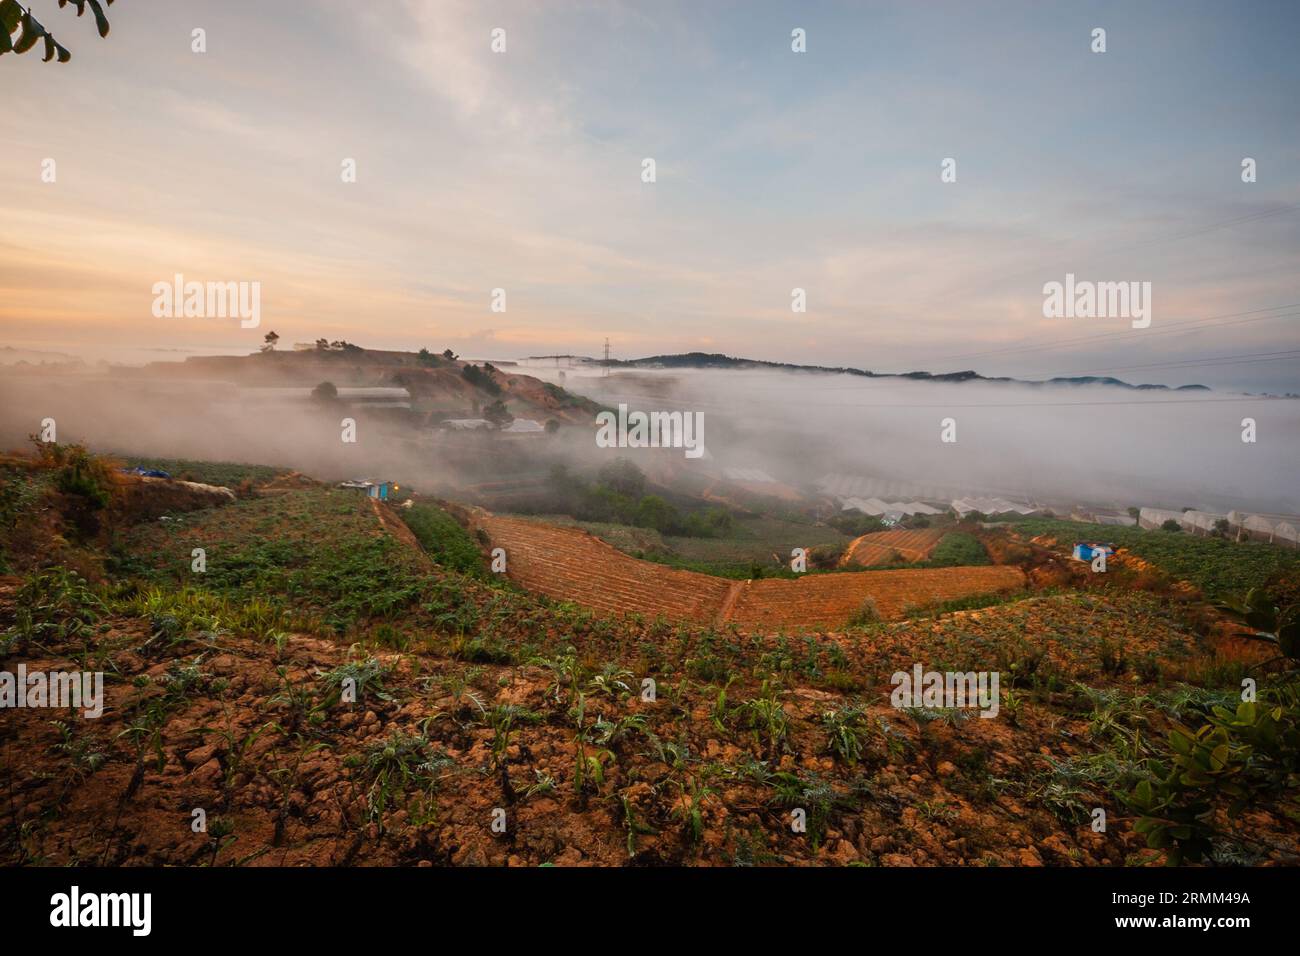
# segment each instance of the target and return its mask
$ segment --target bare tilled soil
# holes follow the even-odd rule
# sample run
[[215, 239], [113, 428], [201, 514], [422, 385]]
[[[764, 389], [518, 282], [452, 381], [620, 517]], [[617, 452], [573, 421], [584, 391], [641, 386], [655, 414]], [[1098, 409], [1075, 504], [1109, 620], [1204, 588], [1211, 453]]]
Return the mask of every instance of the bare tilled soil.
[[974, 595], [1014, 590], [1025, 585], [1025, 575], [1014, 567], [958, 567], [812, 575], [794, 580], [772, 579], [732, 582], [696, 572], [668, 568], [630, 557], [583, 530], [479, 513], [474, 519], [494, 546], [506, 549], [508, 575], [525, 588], [558, 600], [570, 601], [607, 613], [633, 613], [706, 623], [733, 624], [741, 630], [820, 629], [841, 627], [867, 606], [884, 619], [898, 619], [907, 608]]
[[913, 562], [927, 559], [945, 534], [945, 529], [937, 528], [880, 531], [862, 535], [852, 541], [844, 551], [840, 564], [867, 567], [885, 564], [898, 560]]
[[[1075, 802], [1112, 806], [1115, 822], [1108, 834], [1094, 833], [1070, 804], [1049, 801], [1053, 765], [1088, 759], [1105, 742], [1089, 730], [1093, 704], [1068, 697], [1024, 703], [992, 720], [918, 721], [890, 706], [879, 685], [843, 694], [798, 663], [809, 650], [783, 665], [780, 640], [738, 644], [726, 693], [685, 676], [711, 654], [711, 641], [663, 635], [665, 660], [637, 671], [553, 655], [534, 664], [474, 665], [437, 653], [378, 653], [367, 661], [377, 672], [354, 705], [330, 700], [327, 675], [359, 659], [339, 643], [293, 634], [279, 647], [265, 641], [198, 635], [156, 648], [151, 621], [113, 615], [92, 639], [36, 649], [24, 660], [29, 668], [73, 668], [87, 649], [109, 674], [106, 713], [96, 721], [36, 710], [9, 711], [0, 730], [4, 791], [0, 809], [6, 863], [152, 865], [540, 864], [793, 863], [1088, 865], [1156, 858], [1130, 830], [1110, 793], [1080, 793]], [[1039, 626], [1058, 634], [1053, 642], [1024, 639], [1063, 675], [1096, 676], [1083, 627], [1067, 636], [1076, 615], [1058, 598], [920, 625], [818, 640], [821, 652], [836, 644], [851, 660], [878, 659], [880, 674], [915, 659], [939, 660], [961, 645]], [[1128, 627], [1134, 653], [1184, 647], [1179, 628], [1152, 604], [1124, 607], [1098, 601], [1089, 613], [1113, 635]], [[1257, 807], [1251, 831], [1283, 860], [1297, 842], [1285, 819]], [[828, 714], [850, 715], [858, 750], [843, 751], [828, 732]], [[13, 618], [15, 580], [0, 584], [0, 625]], [[655, 701], [627, 691], [652, 670], [658, 683]], [[790, 827], [792, 808], [807, 810], [813, 829], [799, 834]], [[781, 716], [777, 731], [755, 718], [766, 699]], [[207, 832], [194, 831], [195, 809], [206, 813]], [[747, 671], [740, 659], [765, 662]]]
[[899, 620], [907, 609], [970, 596], [1018, 590], [1026, 583], [1023, 573], [1015, 567], [981, 566], [977, 567], [931, 568], [810, 575], [794, 579], [765, 579], [746, 583], [729, 618], [743, 630], [773, 631], [804, 626], [813, 629], [840, 628], [867, 605], [883, 620]]
[[605, 613], [638, 613], [650, 617], [661, 615], [676, 619], [710, 623], [717, 618], [733, 582], [695, 572], [673, 569], [630, 557], [583, 530], [480, 513], [475, 518], [476, 526], [485, 530], [491, 546], [506, 550], [508, 576], [527, 589], [561, 601], [571, 601]]

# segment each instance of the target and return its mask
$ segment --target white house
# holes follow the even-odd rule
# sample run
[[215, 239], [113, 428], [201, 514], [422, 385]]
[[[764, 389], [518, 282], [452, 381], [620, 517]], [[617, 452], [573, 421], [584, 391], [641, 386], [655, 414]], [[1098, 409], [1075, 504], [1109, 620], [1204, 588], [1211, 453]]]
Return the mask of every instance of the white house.
[[543, 433], [545, 429], [543, 425], [534, 420], [516, 418], [507, 426], [500, 429], [502, 433], [513, 434], [524, 434]]

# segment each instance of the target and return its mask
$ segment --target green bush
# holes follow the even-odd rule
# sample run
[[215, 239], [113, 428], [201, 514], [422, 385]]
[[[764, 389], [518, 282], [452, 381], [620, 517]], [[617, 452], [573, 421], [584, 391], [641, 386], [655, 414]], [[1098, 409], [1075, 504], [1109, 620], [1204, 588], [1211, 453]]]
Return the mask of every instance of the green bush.
[[73, 445], [66, 448], [62, 466], [57, 474], [55, 485], [59, 491], [83, 497], [92, 508], [101, 509], [106, 507], [109, 501], [107, 466], [101, 460], [94, 458], [83, 446]]
[[444, 356], [440, 356], [430, 352], [427, 348], [421, 348], [416, 359], [421, 366], [429, 368], [436, 368], [448, 364], [448, 360], [454, 357], [449, 355]]
[[982, 543], [974, 536], [965, 532], [949, 532], [938, 544], [924, 565], [935, 567], [982, 565], [991, 564], [990, 559]]
[[723, 508], [708, 508], [701, 511], [693, 512], [688, 515], [685, 526], [685, 534], [694, 537], [727, 537], [734, 531], [735, 523], [731, 512]]
[[416, 504], [409, 508], [397, 509], [405, 522], [419, 541], [421, 545], [434, 561], [445, 568], [480, 577], [485, 575], [484, 562], [479, 548], [470, 533], [449, 514], [441, 508], [431, 504]]
[[662, 533], [672, 533], [680, 527], [680, 515], [674, 507], [658, 495], [646, 495], [638, 502], [634, 523], [640, 527], [652, 528]]
[[601, 467], [598, 473], [598, 483], [621, 495], [632, 498], [638, 498], [643, 495], [646, 482], [644, 473], [637, 465], [625, 458], [618, 458]]
[[462, 377], [471, 384], [493, 395], [499, 395], [502, 391], [501, 387], [493, 378], [491, 373], [493, 370], [491, 366], [486, 364], [481, 368], [471, 364], [466, 365], [462, 370]]

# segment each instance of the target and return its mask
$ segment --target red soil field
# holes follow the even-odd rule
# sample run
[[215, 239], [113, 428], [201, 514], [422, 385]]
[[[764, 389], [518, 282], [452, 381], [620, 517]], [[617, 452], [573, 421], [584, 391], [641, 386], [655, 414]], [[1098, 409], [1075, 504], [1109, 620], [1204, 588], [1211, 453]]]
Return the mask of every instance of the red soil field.
[[910, 530], [896, 530], [875, 532], [857, 537], [846, 549], [840, 565], [855, 564], [866, 567], [888, 563], [896, 552], [909, 562], [921, 561], [928, 558], [946, 532], [941, 529], [925, 528]]
[[585, 531], [517, 519], [479, 514], [476, 523], [487, 532], [492, 546], [506, 549], [507, 574], [523, 587], [557, 600], [569, 600], [605, 613], [636, 613], [706, 622], [714, 620], [734, 582], [634, 559]]
[[1022, 588], [1025, 577], [1016, 567], [997, 566], [834, 573], [797, 578], [732, 581], [694, 572], [670, 568], [628, 556], [585, 531], [519, 519], [480, 514], [474, 520], [487, 534], [492, 546], [506, 549], [508, 575], [523, 587], [557, 600], [568, 600], [605, 613], [634, 613], [715, 624], [734, 623], [744, 630], [770, 630], [799, 627], [834, 628], [842, 626], [871, 598], [882, 618], [899, 618], [906, 607], [971, 595]]

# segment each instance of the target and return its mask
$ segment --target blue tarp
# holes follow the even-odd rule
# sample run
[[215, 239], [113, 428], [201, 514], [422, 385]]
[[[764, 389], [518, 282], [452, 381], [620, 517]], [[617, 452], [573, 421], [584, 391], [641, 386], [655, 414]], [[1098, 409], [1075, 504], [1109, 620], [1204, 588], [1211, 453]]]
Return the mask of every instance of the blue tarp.
[[1108, 557], [1115, 553], [1113, 546], [1105, 544], [1095, 544], [1075, 543], [1073, 555], [1075, 559], [1083, 561], [1090, 561], [1099, 553], [1104, 552]]

